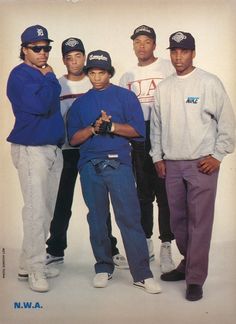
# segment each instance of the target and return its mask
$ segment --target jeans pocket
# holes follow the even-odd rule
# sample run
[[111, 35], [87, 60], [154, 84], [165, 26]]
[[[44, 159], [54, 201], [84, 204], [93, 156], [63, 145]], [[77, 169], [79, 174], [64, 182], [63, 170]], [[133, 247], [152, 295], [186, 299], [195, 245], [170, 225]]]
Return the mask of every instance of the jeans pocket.
[[20, 151], [20, 145], [16, 144], [11, 144], [11, 156], [13, 164], [14, 165], [17, 170], [18, 168], [19, 161]]
[[110, 166], [114, 169], [120, 168], [119, 167], [120, 165], [120, 161], [118, 160], [111, 160], [109, 164], [109, 166]]

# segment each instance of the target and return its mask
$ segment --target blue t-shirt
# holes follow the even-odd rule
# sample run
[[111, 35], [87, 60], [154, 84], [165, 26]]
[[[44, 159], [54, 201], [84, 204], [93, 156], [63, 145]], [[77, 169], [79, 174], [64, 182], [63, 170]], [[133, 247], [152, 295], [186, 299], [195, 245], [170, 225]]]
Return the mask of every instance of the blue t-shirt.
[[[69, 140], [78, 131], [91, 125], [101, 114], [101, 110], [104, 110], [107, 114], [112, 116], [111, 119], [114, 123], [128, 124], [133, 127], [140, 136], [144, 138], [145, 136], [145, 127], [142, 109], [136, 96], [133, 92], [115, 85], [110, 84], [106, 89], [102, 90], [91, 89], [80, 98], [79, 98], [72, 104], [68, 118], [68, 130]], [[108, 134], [104, 135], [92, 136], [80, 145], [80, 157], [78, 165], [79, 170], [83, 165], [83, 164], [93, 159], [105, 159], [114, 158], [118, 159], [121, 163], [131, 165], [131, 154], [130, 139], [125, 137], [113, 134]]]
[[63, 119], [60, 110], [60, 99], [59, 99], [61, 88], [59, 83], [54, 73], [50, 72], [44, 75], [36, 69], [24, 63], [22, 63], [13, 69], [10, 74], [7, 85], [7, 95], [12, 105], [13, 112], [15, 116], [15, 124], [10, 134], [7, 139], [8, 141], [16, 144], [36, 146], [41, 145], [62, 145], [64, 141], [65, 129]]

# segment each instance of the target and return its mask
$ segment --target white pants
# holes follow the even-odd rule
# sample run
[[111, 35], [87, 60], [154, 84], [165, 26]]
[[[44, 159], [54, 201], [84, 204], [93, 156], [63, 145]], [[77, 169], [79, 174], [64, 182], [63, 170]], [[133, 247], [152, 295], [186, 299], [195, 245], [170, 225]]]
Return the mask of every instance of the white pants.
[[13, 163], [18, 172], [24, 202], [24, 206], [22, 210], [23, 228], [24, 234], [23, 238], [22, 251], [20, 261], [20, 266], [24, 268], [29, 272], [34, 271], [43, 271], [45, 260], [45, 243], [48, 236], [51, 221], [53, 216], [59, 184], [63, 161], [61, 150], [56, 146], [52, 145], [38, 146], [28, 146], [12, 144], [11, 148], [11, 152]]

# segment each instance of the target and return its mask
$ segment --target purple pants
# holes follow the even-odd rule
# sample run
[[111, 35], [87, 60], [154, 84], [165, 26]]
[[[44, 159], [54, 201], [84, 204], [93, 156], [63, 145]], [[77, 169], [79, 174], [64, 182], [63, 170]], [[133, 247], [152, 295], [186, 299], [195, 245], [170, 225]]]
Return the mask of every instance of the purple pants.
[[215, 172], [211, 175], [207, 175], [199, 172], [197, 165], [200, 159], [188, 161], [166, 161], [166, 186], [170, 211], [170, 216], [171, 228], [176, 240], [177, 247], [184, 258], [180, 263], [176, 270], [186, 273], [186, 284], [196, 284], [203, 285], [206, 279], [208, 271], [208, 261], [210, 245], [214, 214], [214, 209], [218, 175], [219, 171]]

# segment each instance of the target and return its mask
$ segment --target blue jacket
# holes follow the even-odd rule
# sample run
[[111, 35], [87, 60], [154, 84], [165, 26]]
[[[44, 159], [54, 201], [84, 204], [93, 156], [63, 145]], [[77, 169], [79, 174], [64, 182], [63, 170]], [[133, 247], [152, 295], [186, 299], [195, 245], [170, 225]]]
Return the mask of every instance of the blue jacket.
[[14, 68], [10, 74], [7, 85], [7, 95], [12, 105], [13, 112], [15, 116], [15, 123], [13, 129], [7, 139], [7, 141], [18, 144], [34, 146], [49, 145], [62, 145], [64, 141], [65, 132], [63, 120], [60, 110], [60, 102], [59, 98], [61, 89], [60, 85], [54, 73], [48, 73], [44, 75], [36, 69], [24, 63], [22, 63]]

